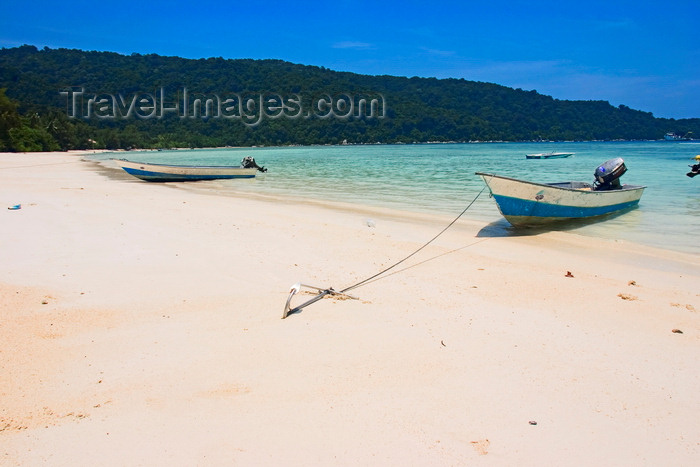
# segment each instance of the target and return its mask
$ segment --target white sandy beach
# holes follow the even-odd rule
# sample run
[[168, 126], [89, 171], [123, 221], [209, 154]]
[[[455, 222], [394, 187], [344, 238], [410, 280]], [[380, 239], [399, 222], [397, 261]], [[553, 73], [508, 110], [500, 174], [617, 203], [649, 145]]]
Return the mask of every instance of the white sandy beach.
[[700, 458], [700, 257], [620, 242], [583, 237], [572, 231], [526, 236], [491, 236], [489, 227], [465, 218], [392, 274], [352, 291], [360, 300], [325, 299], [282, 321], [283, 308], [291, 284], [299, 282], [340, 289], [359, 282], [413, 252], [450, 222], [450, 218], [348, 206], [205, 194], [174, 184], [150, 184], [117, 172], [111, 176], [78, 153], [0, 154], [0, 466], [278, 466], [370, 465], [375, 466], [696, 466]]

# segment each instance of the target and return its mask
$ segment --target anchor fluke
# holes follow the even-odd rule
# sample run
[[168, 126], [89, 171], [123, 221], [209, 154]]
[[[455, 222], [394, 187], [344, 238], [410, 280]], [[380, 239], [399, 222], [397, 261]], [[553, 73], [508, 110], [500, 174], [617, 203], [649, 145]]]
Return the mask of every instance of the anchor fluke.
[[[326, 288], [322, 288], [300, 283], [295, 283], [290, 288], [290, 292], [285, 305], [282, 319], [284, 319], [290, 314], [298, 312], [303, 308], [314, 303], [328, 295], [334, 295], [343, 296], [352, 299], [357, 299], [359, 298], [341, 292], [335, 291], [332, 287]], [[295, 295], [301, 291], [302, 287], [315, 290], [317, 291], [317, 295], [305, 302], [291, 309], [291, 301], [294, 295]]]

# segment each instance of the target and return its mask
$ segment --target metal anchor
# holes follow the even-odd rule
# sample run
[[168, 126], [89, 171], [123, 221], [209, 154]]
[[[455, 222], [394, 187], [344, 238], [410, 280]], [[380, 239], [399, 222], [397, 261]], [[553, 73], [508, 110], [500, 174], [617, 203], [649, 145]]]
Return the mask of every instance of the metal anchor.
[[[335, 290], [331, 287], [327, 288], [322, 288], [304, 284], [296, 283], [290, 287], [290, 293], [287, 299], [282, 317], [283, 320], [290, 314], [298, 312], [303, 308], [316, 302], [328, 295], [332, 295], [343, 296], [348, 298], [357, 300], [359, 298]], [[291, 309], [291, 301], [294, 295], [300, 292], [302, 287], [315, 290], [319, 293], [309, 300]]]

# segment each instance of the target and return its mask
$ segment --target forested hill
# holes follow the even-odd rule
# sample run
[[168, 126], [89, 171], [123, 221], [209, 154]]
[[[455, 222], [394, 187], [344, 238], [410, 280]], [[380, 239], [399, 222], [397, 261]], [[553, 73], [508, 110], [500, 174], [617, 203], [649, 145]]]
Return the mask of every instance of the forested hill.
[[361, 75], [273, 60], [207, 58], [196, 60], [154, 55], [122, 54], [24, 46], [0, 50], [0, 150], [30, 151], [52, 149], [194, 147], [307, 144], [402, 143], [442, 141], [627, 140], [655, 140], [670, 132], [682, 135], [700, 135], [700, 119], [664, 119], [624, 106], [615, 107], [604, 101], [564, 101], [531, 91], [460, 79], [413, 78]]

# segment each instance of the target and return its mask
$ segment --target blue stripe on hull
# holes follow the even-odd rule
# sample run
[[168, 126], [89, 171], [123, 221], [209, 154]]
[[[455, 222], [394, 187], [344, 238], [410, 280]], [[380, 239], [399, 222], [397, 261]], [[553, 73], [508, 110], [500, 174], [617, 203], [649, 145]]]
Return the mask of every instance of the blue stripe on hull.
[[254, 178], [256, 174], [248, 175], [245, 174], [241, 175], [184, 175], [164, 173], [140, 170], [123, 167], [126, 172], [141, 179], [149, 181], [166, 182], [190, 181], [224, 179], [245, 178]]
[[505, 216], [512, 216], [538, 218], [544, 218], [541, 220], [547, 220], [547, 218], [557, 218], [561, 219], [572, 218], [587, 218], [606, 214], [630, 208], [635, 206], [639, 203], [639, 199], [633, 201], [611, 205], [590, 207], [572, 206], [549, 204], [537, 201], [526, 200], [498, 195], [493, 195], [501, 213]]

